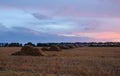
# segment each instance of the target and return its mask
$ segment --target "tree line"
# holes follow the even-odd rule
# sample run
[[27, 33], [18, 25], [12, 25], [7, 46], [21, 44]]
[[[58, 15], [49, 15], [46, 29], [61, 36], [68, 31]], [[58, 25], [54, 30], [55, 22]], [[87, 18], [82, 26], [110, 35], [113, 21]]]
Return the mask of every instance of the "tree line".
[[21, 47], [25, 45], [31, 45], [37, 47], [48, 47], [54, 45], [60, 46], [63, 45], [72, 45], [82, 47], [120, 47], [120, 42], [78, 42], [72, 43], [68, 42], [54, 43], [39, 43], [35, 44], [31, 42], [26, 43], [24, 44], [20, 43], [16, 42], [18, 43], [0, 43], [0, 47]]
[[22, 43], [0, 43], [0, 47], [22, 47], [23, 46]]

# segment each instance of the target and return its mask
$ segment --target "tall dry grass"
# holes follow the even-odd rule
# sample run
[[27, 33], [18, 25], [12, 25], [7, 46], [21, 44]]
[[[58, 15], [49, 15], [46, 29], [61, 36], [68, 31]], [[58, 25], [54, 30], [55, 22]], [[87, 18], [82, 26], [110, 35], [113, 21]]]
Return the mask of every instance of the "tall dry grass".
[[[64, 50], [60, 52], [50, 51], [46, 51], [44, 52], [50, 55], [45, 57], [41, 57], [23, 56], [11, 56], [11, 52], [12, 53], [16, 51], [20, 50], [20, 48], [16, 48], [16, 47], [14, 48], [0, 48], [0, 75], [4, 74], [8, 72], [10, 74], [9, 72], [12, 71], [12, 75], [14, 71], [16, 75], [16, 76], [20, 76], [16, 74], [20, 73], [29, 74], [30, 72], [30, 75], [37, 76], [37, 75], [34, 74], [39, 74], [38, 76], [41, 74], [48, 74], [48, 76], [52, 75], [55, 76], [75, 76], [120, 76], [120, 48], [109, 48], [111, 47], [104, 48], [106, 47], [101, 48], [96, 47], [92, 48], [88, 47], [84, 47], [73, 49], [68, 50]], [[56, 56], [51, 56], [54, 54], [56, 54]], [[41, 75], [42, 76], [44, 75]]]

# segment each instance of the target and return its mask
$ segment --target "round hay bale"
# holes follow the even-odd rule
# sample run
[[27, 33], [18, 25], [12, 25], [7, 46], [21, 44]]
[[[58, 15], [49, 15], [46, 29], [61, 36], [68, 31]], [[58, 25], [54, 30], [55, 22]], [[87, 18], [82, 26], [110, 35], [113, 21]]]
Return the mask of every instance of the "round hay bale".
[[55, 45], [54, 45], [50, 47], [49, 50], [50, 51], [63, 51], [60, 49], [61, 48]]
[[44, 51], [49, 51], [49, 48], [47, 47], [42, 47], [41, 50]]

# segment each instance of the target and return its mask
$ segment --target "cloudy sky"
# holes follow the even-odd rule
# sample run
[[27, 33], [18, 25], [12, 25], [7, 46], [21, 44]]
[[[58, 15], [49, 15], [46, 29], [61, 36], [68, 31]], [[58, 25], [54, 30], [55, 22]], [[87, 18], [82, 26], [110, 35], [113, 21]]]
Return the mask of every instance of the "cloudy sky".
[[98, 42], [103, 41], [120, 41], [120, 0], [0, 0], [0, 42], [29, 42], [27, 41], [36, 42], [79, 42], [77, 41], [83, 42], [87, 42], [96, 41]]

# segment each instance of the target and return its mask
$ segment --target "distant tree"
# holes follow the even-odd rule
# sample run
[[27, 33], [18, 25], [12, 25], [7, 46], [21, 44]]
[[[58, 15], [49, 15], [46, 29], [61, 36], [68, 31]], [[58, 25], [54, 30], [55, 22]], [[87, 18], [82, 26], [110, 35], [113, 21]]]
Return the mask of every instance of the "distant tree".
[[24, 46], [27, 45], [35, 46], [36, 45], [31, 42], [26, 43]]
[[21, 47], [23, 45], [19, 43], [10, 43], [5, 45], [8, 45], [6, 46], [13, 47]]
[[5, 47], [8, 47], [10, 45], [7, 43], [5, 43]]
[[37, 43], [37, 47], [49, 47], [51, 45], [48, 43]]

